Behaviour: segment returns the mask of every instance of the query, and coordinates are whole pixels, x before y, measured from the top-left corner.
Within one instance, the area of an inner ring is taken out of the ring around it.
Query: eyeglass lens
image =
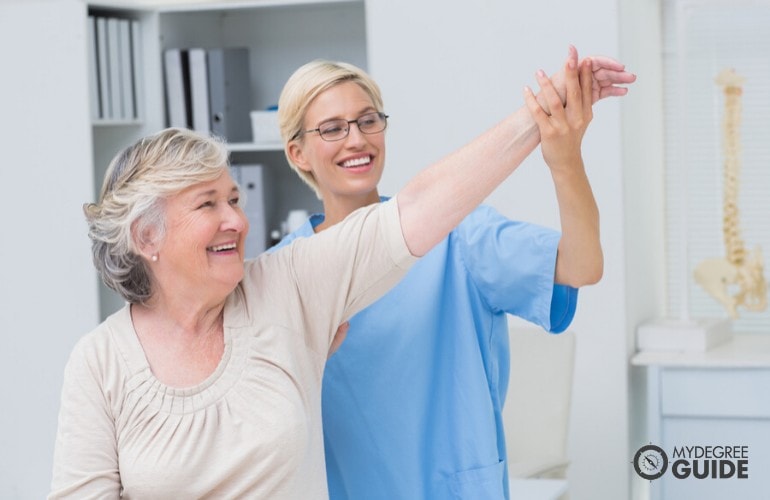
[[[360,117],[356,120],[349,121],[341,119],[337,120],[333,120],[320,125],[318,131],[322,138],[329,141],[339,140],[344,138],[349,134],[350,123],[356,123],[360,131],[365,134],[372,134],[380,132],[384,130],[386,126],[386,115],[382,113],[377,112],[367,114]]]

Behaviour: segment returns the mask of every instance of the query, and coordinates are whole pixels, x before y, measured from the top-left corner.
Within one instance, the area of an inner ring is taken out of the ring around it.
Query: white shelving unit
[[[303,1],[191,2],[184,4],[169,2],[87,2],[88,12],[138,19],[141,27],[141,81],[144,101],[140,103],[142,120],[97,120],[92,123],[95,197],[100,189],[108,163],[118,151],[133,141],[167,126],[166,120],[162,55],[164,50],[171,48],[216,48],[245,47],[249,49],[251,109],[265,109],[276,104],[284,82],[296,68],[310,60],[321,58],[347,61],[362,67],[367,68],[366,24],[364,2],[360,0]],[[266,231],[277,230],[290,209],[304,209],[312,213],[321,209],[320,201],[287,165],[281,144],[234,143],[229,145],[232,165],[262,164],[265,174]],[[122,300],[110,290],[100,285],[100,309],[102,318],[122,306]]]
[[[230,143],[228,146],[228,150],[232,153],[259,152],[270,152],[283,151],[283,145],[280,143],[266,143],[262,144],[258,143]]]

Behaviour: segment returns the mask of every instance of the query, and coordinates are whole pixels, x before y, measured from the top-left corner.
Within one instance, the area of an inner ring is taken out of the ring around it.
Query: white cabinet
[[[276,105],[283,85],[292,72],[302,64],[318,58],[347,61],[367,69],[366,21],[363,1],[332,1],[287,2],[206,2],[184,6],[155,4],[144,8],[126,8],[125,3],[95,2],[88,4],[90,14],[138,19],[141,28],[142,66],[140,70],[143,101],[139,103],[141,120],[93,122],[93,147],[95,178],[94,191],[98,193],[108,164],[117,151],[134,140],[167,126],[164,88],[163,51],[173,48],[201,48],[205,49],[247,47],[249,52],[249,71],[250,103],[245,111],[266,109]],[[231,148],[231,164],[236,165],[262,164],[265,187],[265,205],[266,231],[278,229],[290,210],[303,209],[311,212],[321,210],[321,204],[314,194],[288,166],[281,146],[267,147],[263,145],[236,143]],[[102,318],[122,306],[122,300],[110,290],[101,285],[100,296]]]
[[[770,353],[770,339],[765,335],[736,335],[734,340],[704,353],[664,353],[642,352],[632,359],[633,364],[646,367],[648,391],[647,432],[650,443],[660,446],[668,455],[668,469],[660,478],[650,482],[650,498],[654,500],[673,500],[685,498],[711,499],[738,498],[749,500],[767,498],[769,482],[766,472],[770,469]],[[737,460],[730,460],[733,465],[721,465],[723,450],[728,447],[741,447],[736,459],[746,460],[747,478],[737,478]],[[697,473],[703,476],[708,466],[708,478],[697,478],[692,470],[693,458],[701,454]],[[725,478],[714,472],[714,465],[724,470]],[[675,466],[676,461],[683,458],[690,463]],[[712,457],[703,456],[711,446]],[[687,452],[687,447],[693,447],[693,453]]]

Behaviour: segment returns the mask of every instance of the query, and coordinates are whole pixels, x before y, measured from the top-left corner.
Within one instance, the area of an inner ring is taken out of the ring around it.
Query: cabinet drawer
[[[699,479],[692,477],[685,479],[676,478],[669,470],[660,480],[655,482],[661,493],[660,499],[671,500],[693,499],[702,500],[722,500],[729,499],[752,500],[767,500],[767,472],[770,468],[770,420],[762,419],[753,419],[685,417],[671,417],[664,420],[662,431],[662,445],[670,454],[675,447],[719,445],[726,446],[732,445],[745,447],[748,478],[740,480],[736,478],[724,479]],[[669,455],[669,467],[672,467],[673,458]]]
[[[698,369],[682,368],[667,368],[662,370],[660,383],[661,409],[663,416],[690,416],[752,418],[770,418],[770,369],[744,368],[723,369],[719,368]]]

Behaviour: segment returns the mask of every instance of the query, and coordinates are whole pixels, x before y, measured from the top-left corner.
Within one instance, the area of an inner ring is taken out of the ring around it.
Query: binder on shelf
[[[96,17],[97,58],[98,75],[100,94],[100,119],[109,119],[112,117],[110,89],[108,61],[107,28],[107,19],[103,17]]]
[[[167,49],[164,53],[164,63],[167,116],[167,122],[170,127],[189,128],[191,124],[189,117],[190,109],[190,93],[189,82],[188,53],[185,49]]]
[[[250,228],[246,238],[245,247],[245,258],[255,258],[266,250],[268,237],[265,211],[263,166],[259,164],[243,164],[241,165],[232,165],[233,175],[240,185],[241,191],[246,196],[246,202],[244,210],[249,222]]]
[[[110,108],[110,115],[105,118],[116,120],[115,119],[123,119],[120,77],[120,47],[119,24],[119,19],[115,18],[107,18],[107,38],[109,86]]]
[[[96,27],[96,18],[93,16],[88,16],[87,22],[88,50],[89,86],[89,91],[91,118],[93,120],[98,120],[101,116],[100,92],[99,85],[98,69],[97,50]]]
[[[131,55],[133,82],[134,108],[134,117],[138,120],[143,119],[143,115],[142,108],[144,104],[143,70],[143,60],[141,48],[141,26],[138,20],[130,20],[131,42]]]
[[[211,133],[208,80],[207,57],[206,50],[201,48],[191,48],[189,51],[189,61],[191,102],[192,128],[199,132],[207,134]]]
[[[135,117],[134,104],[134,84],[133,67],[131,57],[131,29],[130,20],[126,19],[118,19],[119,49],[119,61],[121,108],[121,118],[132,121]]]
[[[88,16],[88,46],[90,99],[92,121],[132,121],[140,118],[140,110],[143,100],[142,75],[141,26],[139,21],[125,18],[102,16],[93,13]]]
[[[249,53],[247,48],[225,48],[208,50],[208,77],[211,132],[231,142],[243,142],[250,141],[252,137],[249,113],[251,109],[250,88]]]

